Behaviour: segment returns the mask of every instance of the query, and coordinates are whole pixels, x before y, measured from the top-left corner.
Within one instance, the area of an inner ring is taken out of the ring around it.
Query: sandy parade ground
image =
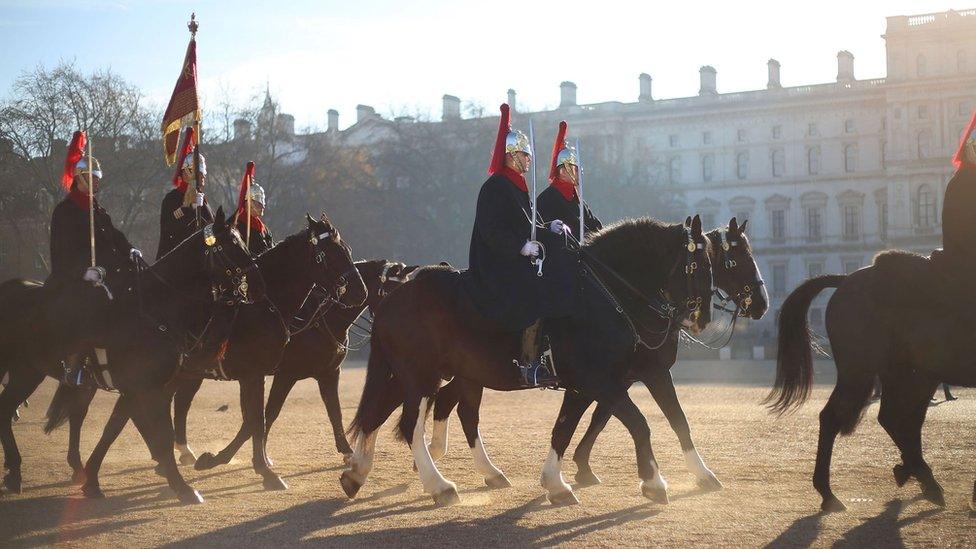
[[[48,379],[31,399],[31,406],[14,428],[24,456],[24,493],[0,497],[0,547],[50,545],[129,547],[168,545],[275,547],[295,544],[429,546],[436,544],[530,546],[564,544],[594,546],[897,546],[976,546],[976,517],[968,509],[976,466],[976,390],[957,389],[958,401],[931,406],[923,434],[926,457],[946,491],[947,509],[917,499],[919,488],[914,482],[897,489],[890,470],[898,459],[897,450],[876,422],[877,404],[872,404],[857,433],[837,441],[832,472],[834,490],[850,510],[844,514],[820,515],[818,496],[811,485],[819,412],[830,388],[821,384],[800,413],[777,420],[758,404],[768,388],[760,385],[684,383],[677,388],[702,456],[726,487],[720,492],[702,493],[686,470],[676,438],[642,385],[631,391],[650,421],[656,456],[670,484],[670,505],[654,505],[640,496],[632,442],[622,425],[613,419],[593,452],[593,468],[604,484],[577,490],[581,505],[557,508],[548,503],[538,480],[561,395],[551,391],[485,394],[481,430],[494,463],[506,473],[515,487],[490,491],[474,469],[456,417],[452,418],[450,449],[438,465],[446,477],[458,483],[462,504],[438,509],[423,492],[406,446],[393,440],[390,420],[379,435],[375,468],[356,500],[347,500],[337,481],[342,468],[314,381],[296,386],[270,436],[269,453],[291,489],[267,493],[251,468],[249,443],[230,465],[201,473],[185,465],[182,471],[207,500],[201,506],[181,506],[153,470],[146,447],[130,425],[108,455],[101,474],[105,500],[85,500],[71,483],[65,459],[66,428],[46,437],[41,430],[43,415],[56,384]],[[237,383],[206,382],[190,413],[189,442],[197,452],[218,450],[236,432],[240,419]],[[110,411],[115,396],[100,393],[83,432],[82,456],[89,454]],[[352,418],[366,370],[354,367],[343,373],[341,392],[346,423]],[[571,484],[576,465],[567,459],[562,470]]]

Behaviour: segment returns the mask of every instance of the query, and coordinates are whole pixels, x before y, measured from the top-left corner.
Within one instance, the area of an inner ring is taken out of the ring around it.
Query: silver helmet
[[[87,175],[90,171],[93,177],[102,178],[102,171],[100,167],[100,163],[97,158],[91,158],[94,169],[90,170],[88,168],[88,164],[89,156],[84,156],[75,164],[74,173],[76,175]]]
[[[264,189],[260,185],[253,181],[252,181],[249,187],[248,196],[251,200],[264,206],[266,205],[266,194]]]
[[[574,148],[567,146],[562,149],[559,152],[556,159],[556,166],[574,166],[579,167],[578,158],[576,151]]]
[[[532,156],[532,152],[528,137],[522,132],[518,130],[511,130],[506,134],[505,153],[510,154],[517,152],[522,152]]]
[[[194,154],[191,153],[186,155],[183,162],[182,168],[190,170],[192,174],[194,167]],[[199,161],[200,171],[203,176],[207,174],[206,160],[204,155],[200,153],[199,157]]]

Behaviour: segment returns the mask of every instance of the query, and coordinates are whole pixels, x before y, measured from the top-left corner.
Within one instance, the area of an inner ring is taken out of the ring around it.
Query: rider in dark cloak
[[[241,183],[237,210],[235,217],[237,228],[245,240],[252,255],[256,257],[274,246],[273,236],[263,220],[266,204],[266,197],[265,190],[254,181],[255,166],[253,162],[249,162],[244,176]],[[250,216],[250,223],[247,222]]]
[[[200,177],[198,182],[195,174],[194,150],[195,144],[193,127],[188,127],[186,132],[173,180],[174,188],[165,195],[160,209],[160,236],[156,256],[157,260],[170,251],[200,228],[197,224],[197,213],[199,213],[199,222],[204,225],[213,222],[213,213],[205,198],[204,191],[207,170],[205,157],[200,153],[199,160]],[[199,182],[199,191],[196,187]]]

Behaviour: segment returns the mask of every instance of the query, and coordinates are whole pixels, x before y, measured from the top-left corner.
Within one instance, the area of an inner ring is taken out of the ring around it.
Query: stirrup
[[[513,363],[519,370],[521,377],[522,386],[528,388],[536,388],[534,387],[554,389],[559,386],[559,379],[555,372],[554,364],[552,358],[551,350],[547,349],[540,357],[529,363],[523,363],[517,359],[513,359]]]

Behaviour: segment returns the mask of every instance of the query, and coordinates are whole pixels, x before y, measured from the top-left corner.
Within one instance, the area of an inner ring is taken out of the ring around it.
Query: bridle
[[[765,283],[760,279],[755,288],[748,284],[744,284],[741,289],[727,295],[717,286],[713,289],[713,294],[721,303],[713,304],[716,309],[738,316],[747,316],[749,307],[751,306],[753,293]],[[740,241],[728,238],[727,229],[718,229],[720,240],[719,250],[717,254],[718,262],[724,270],[734,280],[731,276],[738,264],[732,256],[732,249],[740,246]],[[726,306],[730,301],[736,305],[734,310]]]
[[[229,284],[225,287],[222,283],[212,282],[210,287],[214,302],[223,302],[228,306],[244,303],[252,303],[248,297],[248,276],[252,280],[259,279],[262,287],[266,288],[264,279],[259,267],[253,257],[248,254],[248,264],[243,269],[230,259],[223,249],[223,245],[217,242],[212,223],[208,224],[203,230],[205,248],[204,253],[210,272],[218,272],[223,271],[228,278]],[[237,234],[236,228],[231,227],[229,230]]]

